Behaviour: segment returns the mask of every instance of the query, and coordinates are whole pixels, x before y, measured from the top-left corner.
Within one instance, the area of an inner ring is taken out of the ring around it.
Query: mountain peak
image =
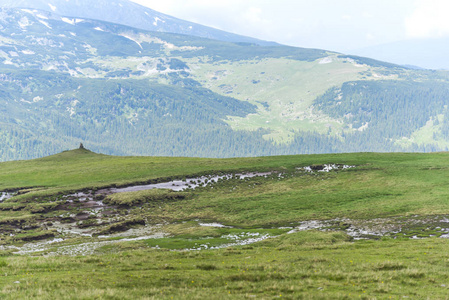
[[[2,0],[0,7],[9,8],[19,8],[38,9],[58,14],[58,15],[99,20],[119,24],[150,31],[165,32],[189,35],[211,39],[232,42],[242,42],[268,46],[279,45],[273,42],[268,42],[223,31],[191,22],[178,19],[127,0],[76,0],[72,1],[62,0]]]

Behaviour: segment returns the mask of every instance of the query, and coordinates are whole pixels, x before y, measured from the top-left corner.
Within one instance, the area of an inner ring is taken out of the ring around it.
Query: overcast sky
[[[406,39],[449,36],[449,0],[443,0],[132,0],[132,1],[169,15],[227,31],[239,34],[289,45],[324,49],[342,52]]]

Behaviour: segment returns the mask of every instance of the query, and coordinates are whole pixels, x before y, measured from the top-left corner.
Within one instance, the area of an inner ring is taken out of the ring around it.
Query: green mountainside
[[[416,70],[368,59],[319,50],[280,46],[262,46],[246,43],[231,43],[183,35],[147,31],[100,21],[61,16],[48,12],[29,9],[0,9],[0,160],[13,160],[44,156],[62,151],[82,142],[94,150],[109,154],[128,155],[159,155],[221,157],[358,151],[445,150],[449,142],[447,136],[448,74],[443,72]]]

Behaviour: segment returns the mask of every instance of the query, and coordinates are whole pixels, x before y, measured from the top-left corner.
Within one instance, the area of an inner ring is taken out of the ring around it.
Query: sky
[[[399,41],[420,38],[433,38],[449,36],[449,19],[446,15],[449,11],[449,1],[445,0],[162,0],[132,0],[132,1],[169,15],[234,33],[294,46],[323,49],[344,52]]]

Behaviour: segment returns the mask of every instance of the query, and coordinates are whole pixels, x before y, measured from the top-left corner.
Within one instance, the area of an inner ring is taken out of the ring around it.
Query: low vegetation
[[[147,248],[143,242],[118,244],[101,248],[96,256],[12,256],[5,252],[0,262],[2,274],[0,281],[2,288],[0,293],[3,299],[31,298],[36,299],[193,299],[244,299],[248,298],[321,299],[388,299],[408,298],[415,299],[444,299],[447,295],[449,284],[447,277],[448,242],[441,239],[360,241],[352,242],[342,233],[301,232],[249,246],[235,247],[217,250],[189,251],[170,251]]]
[[[1,204],[0,295],[6,299],[30,298],[41,299],[108,299],[139,298],[148,299],[255,298],[320,299],[427,298],[445,298],[449,287],[446,274],[449,242],[444,238],[449,232],[447,207],[449,176],[448,153],[417,154],[403,153],[368,153],[313,155],[230,159],[205,159],[146,157],[116,157],[96,154],[85,149],[79,149],[36,160],[0,163],[0,190],[18,193]],[[169,189],[114,193],[108,188],[113,188],[189,179],[210,174],[205,185],[174,192]],[[238,174],[261,171],[260,176],[242,178]],[[214,175],[232,175],[217,181]]]

